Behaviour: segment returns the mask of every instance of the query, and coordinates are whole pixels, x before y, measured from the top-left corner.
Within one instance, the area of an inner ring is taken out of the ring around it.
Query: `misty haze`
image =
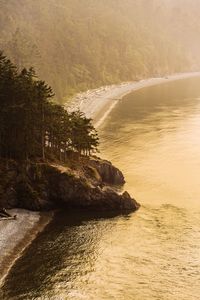
[[[0,300],[83,300],[198,300],[200,292],[200,133],[200,0],[0,0]]]

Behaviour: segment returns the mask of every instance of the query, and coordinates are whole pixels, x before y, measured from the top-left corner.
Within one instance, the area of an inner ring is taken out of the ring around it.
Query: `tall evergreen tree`
[[[52,155],[58,159],[65,160],[69,149],[83,155],[89,155],[93,152],[97,151],[98,139],[97,133],[92,124],[92,120],[87,118],[79,111],[68,113],[63,107],[52,102],[51,100],[54,95],[51,88],[43,81],[37,79],[35,72],[33,68],[18,71],[16,67],[0,51],[0,157],[19,159],[25,159],[40,158],[45,159],[46,156]]]

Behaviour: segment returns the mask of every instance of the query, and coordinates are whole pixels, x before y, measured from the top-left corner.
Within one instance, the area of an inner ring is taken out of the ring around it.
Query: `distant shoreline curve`
[[[175,74],[159,78],[151,78],[133,82],[122,83],[117,85],[106,86],[78,94],[73,98],[70,107],[66,103],[66,108],[71,110],[80,109],[89,118],[93,118],[95,127],[98,128],[103,122],[115,106],[123,97],[132,92],[148,87],[168,82],[200,76],[200,72],[192,72],[186,73]],[[11,268],[22,253],[35,238],[39,232],[41,232],[52,219],[53,215],[43,215],[38,213],[30,212],[18,209],[10,211],[18,216],[17,221],[1,221],[0,226],[0,237],[1,235],[0,244],[0,287],[1,287],[7,275]]]
[[[74,96],[71,101],[70,105],[66,104],[66,108],[72,111],[78,109],[84,113],[85,113],[86,117],[94,119],[94,125],[97,129],[100,126],[118,102],[125,96],[132,92],[137,91],[144,88],[157,85],[164,83],[169,82],[195,77],[200,77],[200,72],[189,72],[187,73],[182,73],[174,74],[162,77],[158,77],[145,79],[137,81],[129,82],[113,85],[104,86],[97,89],[89,90],[86,92],[80,93]]]

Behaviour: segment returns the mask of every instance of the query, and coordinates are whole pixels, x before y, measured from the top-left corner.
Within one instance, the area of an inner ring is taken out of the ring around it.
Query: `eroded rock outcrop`
[[[64,165],[58,165],[54,163],[45,163],[33,162],[21,164],[11,161],[1,161],[0,182],[0,205],[6,207],[19,207],[34,210],[45,210],[62,206],[74,207],[98,210],[111,210],[126,211],[124,210],[134,211],[139,208],[139,204],[126,192],[119,194],[113,185],[122,185],[124,182],[124,177],[120,170],[113,166],[110,162],[94,158],[90,159],[82,158],[78,161]]]
[[[126,182],[122,173],[119,169],[112,165],[112,163],[106,160],[96,159],[91,159],[90,161],[90,165],[94,167],[98,172],[101,177],[103,182],[108,184],[117,185],[122,185]]]

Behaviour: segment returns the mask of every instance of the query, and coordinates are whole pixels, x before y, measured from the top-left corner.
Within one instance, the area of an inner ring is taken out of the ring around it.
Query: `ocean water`
[[[132,214],[117,216],[78,212],[68,212],[60,213],[52,223],[38,237],[13,267],[0,293],[1,299],[52,299],[121,300],[196,300],[200,298],[200,117],[200,78],[191,78],[145,88],[128,95],[120,102],[116,106],[99,130],[101,141],[101,156],[110,160],[124,172],[126,179],[125,189],[142,204],[140,210]]]

